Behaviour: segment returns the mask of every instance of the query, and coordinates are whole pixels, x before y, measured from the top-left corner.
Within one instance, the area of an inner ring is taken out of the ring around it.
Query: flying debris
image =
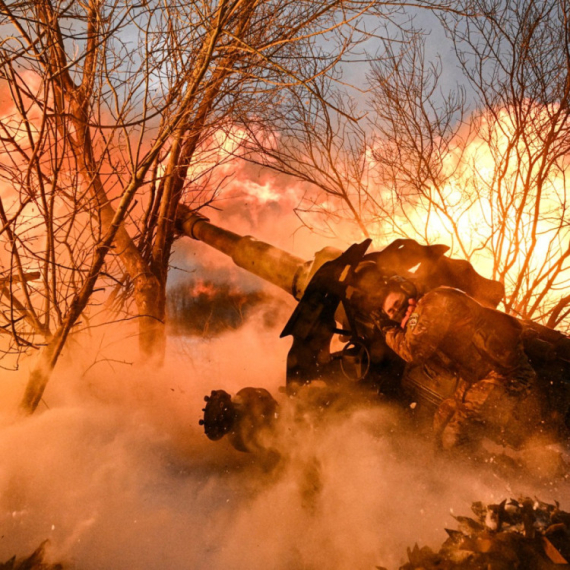
[[[464,412],[472,423],[487,439],[516,448],[526,445],[529,436],[542,438],[542,444],[566,441],[570,420],[570,337],[534,322],[519,320],[495,309],[505,293],[502,284],[479,275],[468,261],[447,257],[448,246],[441,245],[424,246],[412,240],[397,239],[381,251],[368,253],[371,240],[350,246],[345,252],[328,246],[307,261],[251,237],[239,235],[212,224],[208,219],[180,204],[177,220],[178,233],[206,243],[230,257],[237,265],[288,292],[299,302],[280,336],[294,337],[287,359],[285,392],[291,397],[301,397],[307,386],[325,385],[328,397],[335,394],[367,402],[390,399],[402,403],[418,427],[431,427],[435,417],[442,425],[458,417],[456,403],[460,392],[471,395],[470,387],[485,379],[485,393],[470,400]],[[214,390],[207,403],[201,422],[209,439],[216,440],[227,434],[236,449],[251,451],[262,446],[255,430],[271,431],[278,422],[278,404],[266,390],[248,387],[234,396]],[[465,315],[449,313],[454,326],[446,332],[446,343],[440,343],[428,357],[416,360],[409,355],[411,348],[393,340],[404,330],[419,332],[424,321],[420,321],[430,299],[439,298],[443,315],[451,303],[463,308]],[[497,426],[482,414],[474,415],[473,410],[485,408],[495,398],[501,407],[491,413],[508,418]],[[454,352],[454,343],[464,342],[472,354],[464,365]],[[534,389],[522,396],[511,397],[523,388],[528,378]],[[345,346],[339,351],[331,351],[331,343],[336,336]],[[535,409],[535,423],[529,421],[531,409]],[[478,361],[477,367],[469,371],[470,361]],[[495,388],[507,386],[500,394]]]
[[[400,570],[509,570],[515,568],[522,570],[551,570],[570,567],[570,514],[560,510],[558,503],[550,504],[527,497],[516,500],[505,500],[498,504],[484,505],[480,502],[473,503],[472,508],[475,518],[465,517],[455,517],[458,522],[458,530],[446,529],[448,536],[438,553],[427,547],[420,548],[416,545],[407,551],[409,562],[401,566]]]

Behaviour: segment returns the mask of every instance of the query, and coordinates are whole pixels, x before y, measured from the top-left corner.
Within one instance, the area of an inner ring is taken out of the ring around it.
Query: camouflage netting
[[[560,510],[558,502],[553,505],[528,498],[506,501],[499,504],[486,506],[479,502],[473,503],[472,508],[475,518],[457,516],[458,530],[445,529],[449,536],[438,553],[434,553],[429,547],[408,549],[409,562],[402,566],[400,570],[542,570],[570,568],[570,514]]]
[[[45,541],[27,558],[16,559],[15,555],[5,563],[0,563],[0,570],[63,570],[63,566],[59,564],[49,564],[44,561],[44,556],[45,546],[47,545],[47,541]]]

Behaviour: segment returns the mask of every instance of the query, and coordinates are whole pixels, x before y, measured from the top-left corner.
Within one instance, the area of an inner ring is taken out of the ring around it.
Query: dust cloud
[[[44,539],[49,539],[48,558],[81,570],[116,568],[141,569],[372,569],[379,565],[394,568],[405,562],[406,548],[416,543],[438,547],[446,537],[444,527],[454,527],[453,514],[468,514],[471,501],[495,502],[522,494],[560,501],[562,508],[569,508],[569,486],[556,484],[534,489],[522,480],[510,485],[485,470],[447,463],[433,454],[430,444],[401,428],[399,411],[385,407],[345,409],[316,422],[304,413],[296,422],[283,420],[280,439],[285,458],[271,470],[254,456],[234,451],[226,441],[209,442],[198,425],[204,395],[219,387],[234,392],[245,386],[267,387],[275,396],[282,382],[289,339],[278,340],[278,330],[266,329],[255,314],[238,332],[228,332],[206,341],[171,336],[167,366],[162,369],[131,365],[134,356],[122,330],[115,341],[92,338],[80,345],[96,347],[91,353],[69,350],[46,391],[44,402],[34,417],[15,419],[10,412],[25,380],[25,369],[17,381],[4,376],[0,438],[0,560],[30,554]],[[278,398],[285,411],[292,404],[281,394]],[[106,343],[104,360],[100,355],[101,341]]]
[[[133,569],[332,570],[397,568],[406,561],[406,549],[416,543],[437,549],[446,538],[445,527],[456,528],[452,515],[467,515],[472,501],[490,503],[525,495],[560,501],[562,509],[570,509],[570,485],[559,482],[537,486],[523,480],[507,483],[484,468],[449,463],[434,454],[430,443],[405,429],[401,412],[386,405],[367,408],[354,407],[326,413],[323,419],[298,410],[278,389],[284,382],[286,356],[291,339],[278,339],[285,320],[269,325],[262,309],[252,312],[239,328],[208,337],[169,336],[167,363],[162,369],[137,364],[136,325],[93,329],[90,336],[71,338],[35,415],[29,418],[13,417],[26,380],[26,362],[19,373],[0,372],[0,561],[28,555],[48,538],[47,558],[80,570]],[[255,456],[235,451],[226,440],[209,442],[198,423],[206,394],[215,388],[235,392],[246,386],[264,387],[277,397],[284,412],[277,441],[284,458],[272,468]],[[267,216],[257,216],[258,205],[253,198],[244,220],[227,208],[224,226],[268,241],[305,258],[319,249],[319,245],[299,239],[278,203]],[[248,292],[264,286],[205,245],[182,239],[174,257],[174,265]],[[278,302],[289,312],[295,304],[284,292]],[[278,226],[281,242],[271,239]],[[258,219],[261,224],[251,229],[251,219]]]

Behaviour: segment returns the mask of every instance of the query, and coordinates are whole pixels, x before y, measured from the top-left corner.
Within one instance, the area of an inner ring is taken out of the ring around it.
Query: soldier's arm
[[[404,329],[400,327],[394,327],[387,330],[385,336],[387,345],[403,359],[408,362],[415,363],[425,361],[436,351],[443,338],[448,332],[450,320],[446,310],[446,304],[435,296],[427,294],[418,304],[408,320]]]

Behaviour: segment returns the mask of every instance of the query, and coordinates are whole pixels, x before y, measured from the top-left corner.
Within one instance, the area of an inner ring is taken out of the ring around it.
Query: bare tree
[[[5,38],[1,47],[1,82],[10,94],[11,108],[2,121],[2,173],[6,189],[1,217],[7,252],[3,259],[10,294],[6,296],[6,329],[16,347],[43,348],[21,405],[28,411],[35,410],[67,338],[91,301],[102,278],[117,286],[117,298],[133,297],[140,322],[140,345],[143,353],[160,361],[164,346],[165,287],[177,205],[181,200],[196,207],[212,199],[218,186],[205,184],[223,158],[217,132],[231,129],[234,120],[250,116],[257,120],[279,103],[278,92],[294,86],[312,93],[314,80],[331,72],[358,32],[358,19],[375,3],[341,0],[316,3],[297,0],[224,0],[209,2],[124,4],[118,0],[91,0],[73,3],[46,0],[8,4],[0,0],[0,16]],[[41,274],[38,282],[30,279],[36,270]]]
[[[237,150],[242,158],[291,177],[305,184],[305,190],[295,211],[304,225],[326,237],[337,236],[338,230],[337,225],[348,219],[352,220],[362,235],[368,238],[370,223],[365,197],[368,171],[366,134],[360,125],[357,106],[347,96],[336,89],[329,78],[320,78],[313,86],[313,93],[304,93],[297,89],[289,89],[283,106],[276,110],[268,131],[265,124],[244,123],[243,127],[247,134],[244,145]]]
[[[471,115],[467,118],[464,93],[443,98],[437,91],[438,75],[433,67],[419,74],[417,60],[424,61],[419,51],[395,54],[386,65],[376,67],[373,74],[374,106],[378,117],[376,125],[381,136],[375,152],[383,183],[394,189],[401,200],[398,206],[401,215],[413,221],[407,228],[422,226],[427,238],[435,226],[453,238],[456,251],[465,257],[486,262],[493,277],[506,286],[505,309],[525,318],[540,318],[550,326],[558,326],[570,313],[570,296],[563,291],[568,287],[570,246],[566,192],[570,152],[569,110],[570,70],[568,3],[563,0],[540,1],[527,0],[523,2],[471,2],[468,7],[479,16],[465,19],[447,14],[443,20],[476,103]],[[418,217],[409,214],[411,208],[421,210],[425,224],[418,224]]]
[[[277,109],[270,123],[279,136],[264,131],[264,125],[243,125],[248,131],[246,159],[294,177],[307,185],[296,211],[302,222],[314,231],[336,237],[349,220],[354,224],[355,233],[381,240],[385,235],[403,234],[393,222],[394,193],[380,180],[373,155],[374,145],[379,139],[377,127],[369,129],[370,108],[362,104],[368,93],[363,84],[351,86],[354,99],[350,97],[341,73],[321,78],[310,93],[290,89],[284,105]],[[375,56],[362,53],[357,62],[362,66],[366,62],[379,69],[401,58],[403,65],[394,65],[394,73],[384,79],[402,89],[403,84],[410,88],[409,100],[398,100],[398,93],[394,92],[394,100],[383,101],[386,109],[377,109],[376,119],[384,112],[395,117],[398,107],[417,107],[416,95],[430,100],[436,87],[441,69],[436,65],[425,67],[423,57],[423,32],[414,27],[414,19],[395,5],[378,14],[377,26],[372,34],[382,47]],[[455,121],[464,105],[463,95],[460,91],[455,100],[448,101],[446,124],[448,140],[458,128]],[[418,2],[413,5],[417,12],[456,13],[452,5],[444,2]],[[384,148],[386,152],[405,153],[403,135],[395,129]],[[423,134],[424,127],[432,128],[432,123],[418,111],[416,128],[422,131],[423,141],[413,141],[425,145],[429,136],[434,142],[439,135],[435,132]],[[399,125],[399,129],[409,133],[415,126]],[[416,176],[412,176],[412,183],[421,185]]]
[[[298,153],[293,145],[277,148],[265,163],[313,184],[300,208],[322,218],[320,223],[331,226],[337,217],[350,221],[365,235],[382,238],[409,237],[431,243],[443,240],[451,244],[453,253],[474,262],[481,271],[505,284],[504,309],[522,317],[539,319],[551,326],[568,324],[570,297],[567,291],[570,268],[570,237],[567,198],[567,182],[570,163],[569,101],[570,73],[568,3],[564,0],[499,2],[480,0],[455,5],[460,12],[440,12],[464,81],[447,93],[442,86],[443,65],[440,59],[426,57],[425,38],[421,33],[384,42],[382,56],[370,69],[370,127],[352,128],[337,115],[302,110],[305,127],[300,138],[305,147]]]
[[[4,27],[13,31],[2,46],[2,78],[13,102],[12,111],[2,120],[3,170],[13,213],[0,212],[10,253],[7,267],[10,277],[17,270],[23,303],[13,293],[8,296],[8,310],[14,341],[20,346],[22,337],[14,334],[14,308],[32,325],[32,335],[44,337],[38,363],[32,372],[22,405],[27,410],[34,411],[70,332],[89,302],[112,243],[126,269],[134,273],[139,297],[143,297],[149,287],[143,259],[123,225],[135,196],[176,126],[183,118],[189,97],[184,97],[175,105],[170,95],[153,96],[149,85],[160,66],[144,57],[135,62],[126,44],[112,45],[120,35],[131,33],[135,20],[149,21],[155,14],[149,8],[94,1],[88,4],[59,5],[46,1],[12,5],[0,4]],[[153,111],[157,113],[170,110],[169,122],[160,124],[152,139],[144,141],[144,136],[153,125],[147,120]],[[41,286],[24,278],[25,267],[31,264],[40,269]],[[142,42],[143,54],[160,42],[143,33]],[[138,299],[142,319],[155,320],[157,316],[146,310],[144,299]],[[117,156],[123,150],[130,155],[126,167]]]
[[[426,62],[424,37],[417,35],[413,41],[397,50],[388,44],[385,59],[373,66],[371,72],[374,139],[371,145],[371,153],[375,163],[376,181],[367,189],[392,220],[392,233],[416,236],[427,242],[449,237],[453,240],[454,249],[469,260],[472,253],[470,236],[465,233],[464,215],[478,199],[461,189],[461,200],[454,199],[454,180],[462,175],[461,167],[466,147],[472,139],[472,128],[465,124],[467,112],[464,89],[459,89],[445,96],[439,90],[442,68],[441,60]],[[445,236],[438,235],[442,229]]]

